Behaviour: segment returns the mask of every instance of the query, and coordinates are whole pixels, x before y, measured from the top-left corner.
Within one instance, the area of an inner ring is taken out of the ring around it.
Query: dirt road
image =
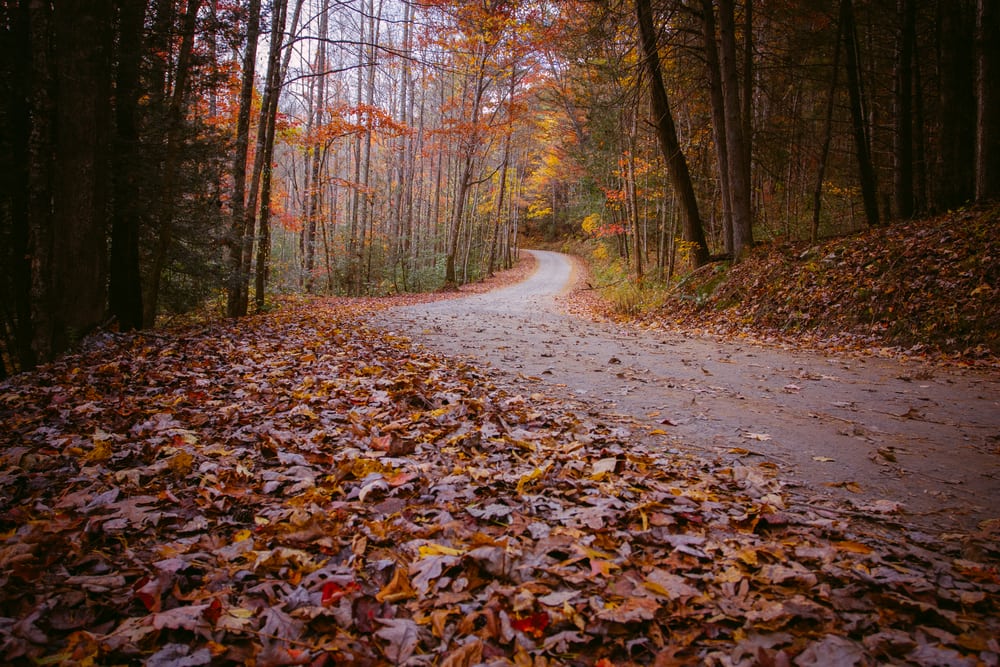
[[[592,412],[613,417],[626,415],[640,422],[648,437],[662,438],[664,446],[696,450],[706,458],[772,465],[799,502],[936,532],[973,529],[981,520],[1000,518],[1000,378],[995,374],[947,370],[911,362],[796,352],[713,338],[641,330],[590,321],[564,313],[556,297],[571,286],[574,265],[567,255],[530,250],[537,260],[538,269],[528,280],[507,288],[475,296],[393,309],[380,316],[379,324],[435,350],[491,364],[511,380],[537,391],[585,402]]]

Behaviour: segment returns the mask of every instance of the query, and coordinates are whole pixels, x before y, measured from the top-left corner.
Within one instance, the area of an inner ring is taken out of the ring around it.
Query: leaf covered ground
[[[1000,526],[993,522],[960,543],[938,536],[909,541],[787,505],[781,482],[769,466],[723,467],[680,453],[622,423],[510,387],[476,368],[436,356],[365,326],[363,311],[347,302],[316,302],[265,316],[147,334],[94,337],[84,351],[0,385],[0,661],[6,664],[311,665],[736,665],[997,665],[1000,654]]]
[[[698,328],[716,335],[750,337],[761,341],[826,348],[859,349],[893,356],[928,357],[954,362],[998,366],[1000,358],[1000,238],[995,231],[1000,220],[1000,206],[957,210],[935,218],[894,224],[813,245],[804,242],[763,244],[754,249],[746,260],[730,269],[724,263],[707,266],[682,281],[663,307],[642,314],[637,320],[653,326],[681,327],[687,331]],[[608,313],[608,305],[591,301],[588,310]]]

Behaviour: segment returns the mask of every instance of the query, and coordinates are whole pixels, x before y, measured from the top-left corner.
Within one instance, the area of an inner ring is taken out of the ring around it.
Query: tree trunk
[[[30,133],[26,150],[28,195],[27,208],[27,256],[31,268],[29,293],[31,332],[31,356],[38,361],[47,361],[53,356],[52,341],[52,287],[49,273],[52,262],[53,225],[52,212],[52,192],[54,177],[54,166],[51,158],[54,148],[54,65],[51,52],[53,14],[47,2],[28,2],[27,20],[30,36],[30,61],[26,87],[29,97]]]
[[[978,0],[977,23],[977,82],[976,165],[976,201],[992,200],[1000,196],[1000,90],[1000,8],[995,0]]]
[[[824,133],[815,187],[813,195],[813,215],[811,233],[811,240],[814,244],[818,240],[823,187],[830,148],[832,133],[832,124],[840,65],[841,41],[843,26],[838,19],[837,32],[835,39],[831,78],[824,121]]]
[[[146,0],[120,0],[118,18],[119,31],[117,61],[114,157],[113,155],[114,199],[110,242],[109,295],[110,311],[122,331],[141,328],[143,324],[143,311],[139,251],[140,204],[137,174],[140,164],[139,139],[137,117],[140,91],[139,71]]]
[[[716,26],[713,0],[702,0],[703,36],[713,120],[712,126],[718,166],[723,214],[723,238],[725,251],[728,255],[733,256],[733,221],[728,149],[726,139],[725,107],[722,90],[722,81],[718,50],[716,42]]]
[[[317,139],[312,141],[309,196],[307,218],[304,233],[304,255],[305,289],[311,293],[314,289],[314,277],[317,225],[319,215],[320,193],[322,185],[320,177],[321,151],[321,142]],[[328,28],[328,0],[323,0],[319,25],[319,41],[316,58],[316,70],[318,77],[316,84],[316,95],[312,101],[313,111],[312,131],[317,133],[324,121],[326,62],[326,41]]]
[[[680,148],[675,126],[662,76],[652,13],[649,0],[635,0],[635,6],[640,32],[644,68],[649,79],[652,113],[662,152],[670,173],[671,182],[681,202],[684,216],[683,232],[685,240],[693,244],[692,265],[695,269],[709,261],[709,253],[687,162]]]
[[[98,325],[106,315],[108,266],[107,225],[111,188],[110,166],[112,41],[113,11],[111,0],[63,0],[53,12],[56,91],[52,202],[53,206],[52,263],[47,269],[51,277],[52,329],[47,333],[51,352],[62,352]]]
[[[188,0],[183,24],[181,40],[174,77],[173,88],[167,107],[165,135],[159,211],[153,255],[143,298],[143,326],[150,327],[154,325],[158,310],[159,288],[168,254],[173,241],[174,216],[176,204],[176,184],[178,177],[184,113],[193,52],[197,13],[202,0]],[[168,43],[173,21],[172,2],[166,2],[158,6],[157,22],[162,33],[161,38]],[[157,84],[163,84],[161,91],[166,91],[167,72],[158,72]]]
[[[8,120],[5,130],[8,134],[10,149],[9,155],[0,155],[0,186],[9,198],[11,233],[11,244],[2,252],[10,274],[13,315],[13,341],[9,349],[11,358],[10,371],[33,369],[37,362],[33,344],[32,306],[31,299],[32,273],[29,243],[31,234],[32,192],[32,175],[36,161],[31,149],[37,129],[32,122],[32,113],[36,100],[35,86],[43,85],[44,79],[35,77],[33,57],[39,48],[33,41],[29,10],[25,3],[15,7],[10,2],[5,18],[10,21],[3,52],[0,56],[6,63],[6,72],[10,77],[7,94],[0,97],[0,103]],[[34,121],[40,120],[36,111]],[[0,373],[8,371],[5,366]]]
[[[459,143],[463,146],[464,152],[452,220],[452,228],[446,256],[446,266],[445,285],[452,287],[457,285],[455,266],[461,229],[469,190],[472,184],[474,157],[478,142],[478,127],[483,96],[486,88],[486,67],[487,55],[485,51],[478,57],[473,99],[469,112],[468,124],[472,129],[472,136],[461,137]]]
[[[878,226],[880,219],[879,215],[875,174],[871,157],[870,142],[865,121],[864,106],[861,84],[861,67],[852,0],[841,0],[840,11],[840,20],[844,36],[848,86],[858,168],[866,219],[869,226]]]
[[[735,13],[733,0],[719,0],[720,15],[719,26],[721,47],[720,52],[720,64],[723,98],[725,109],[725,129],[729,170],[733,236],[732,249],[734,261],[739,259],[752,245],[751,191],[747,138],[744,134],[739,82],[736,58]]]
[[[250,0],[247,23],[247,35],[242,65],[242,79],[234,150],[231,171],[233,182],[233,190],[231,198],[231,218],[229,238],[227,243],[229,252],[229,275],[227,283],[227,316],[232,317],[247,315],[247,304],[242,287],[248,278],[243,272],[244,242],[247,210],[246,191],[246,166],[249,144],[250,118],[254,84],[257,45],[260,20],[260,0]]]
[[[265,76],[265,89],[258,118],[253,165],[242,231],[239,300],[243,307],[243,315],[249,308],[249,285],[253,245],[253,232],[257,222],[258,197],[260,198],[262,214],[269,207],[271,163],[277,111],[281,84],[281,56],[287,12],[287,0],[273,0],[272,9],[270,39],[267,70]],[[266,262],[268,249],[262,248],[269,231],[266,227],[266,221],[262,223],[258,240],[258,258]],[[268,183],[266,195],[261,192],[266,170]],[[256,304],[259,311],[263,304],[262,297],[257,297]],[[255,289],[260,281],[255,279]],[[262,276],[259,269],[256,276]],[[263,289],[264,285],[260,283],[259,288]]]
[[[913,64],[916,35],[916,0],[897,0],[899,24],[896,53],[896,71],[894,93],[894,118],[895,122],[893,162],[894,195],[896,215],[903,220],[913,217],[914,207],[913,121]]]
[[[939,6],[939,41],[938,49],[940,54],[939,121],[940,128],[935,195],[935,208],[944,209],[961,206],[975,196],[975,138],[976,115],[974,39],[975,15],[969,0],[941,0]]]
[[[276,129],[277,111],[281,87],[289,65],[292,49],[286,47],[284,56],[275,77],[274,86],[274,93],[270,99],[270,107],[267,117],[267,129],[265,139],[266,155],[262,161],[263,169],[261,181],[260,207],[258,221],[258,238],[255,279],[255,310],[261,313],[265,307],[265,292],[270,273],[269,268],[271,246],[270,231],[270,211],[273,173],[272,166]],[[304,0],[297,0],[290,25],[290,30],[294,33],[299,20]],[[287,0],[280,0],[283,11],[287,16]],[[280,23],[285,24],[284,16]]]

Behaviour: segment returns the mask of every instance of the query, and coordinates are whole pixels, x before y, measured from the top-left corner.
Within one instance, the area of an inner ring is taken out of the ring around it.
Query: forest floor
[[[571,264],[558,255],[541,254],[490,285],[456,293],[380,300],[314,300],[260,316],[139,333],[95,335],[78,353],[0,384],[0,661],[6,664],[287,665],[722,665],[997,665],[1000,659],[1000,524],[996,512],[996,376],[987,369],[951,369],[907,360],[806,353],[574,317],[565,312],[568,296],[551,295],[574,276]],[[957,481],[952,464],[967,455],[981,462],[979,476]],[[803,485],[798,456],[815,466],[816,483]],[[928,459],[946,466],[925,476]]]

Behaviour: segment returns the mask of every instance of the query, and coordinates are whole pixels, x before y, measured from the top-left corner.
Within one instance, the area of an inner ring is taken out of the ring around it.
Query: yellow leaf
[[[417,593],[412,587],[406,574],[404,568],[397,566],[392,580],[381,590],[376,595],[377,602],[395,602],[416,597]]]
[[[588,547],[584,545],[576,544],[574,547],[586,557],[592,560],[597,559],[613,559],[615,556],[609,553]]]
[[[818,462],[833,462],[836,460],[834,459],[829,457],[821,456],[814,456],[813,459],[814,460]]]
[[[872,548],[862,543],[854,541],[845,540],[845,541],[834,542],[834,546],[843,551],[860,554],[870,554],[873,550]]]
[[[95,440],[94,447],[84,458],[88,461],[99,462],[105,461],[111,458],[112,452],[111,442],[107,440]]]
[[[459,556],[464,554],[463,550],[457,549],[434,543],[433,543],[420,546],[419,551],[421,558],[430,556],[445,555]]]
[[[169,458],[168,463],[170,470],[179,475],[187,475],[191,470],[193,466],[194,458],[190,453],[183,451],[179,451]]]
[[[547,464],[544,468],[537,468],[521,477],[518,482],[516,491],[518,495],[522,495],[526,486],[533,481],[542,477],[549,467]]]
[[[757,566],[758,562],[758,555],[756,550],[752,548],[746,548],[737,553],[737,558],[744,563],[751,566]]]

